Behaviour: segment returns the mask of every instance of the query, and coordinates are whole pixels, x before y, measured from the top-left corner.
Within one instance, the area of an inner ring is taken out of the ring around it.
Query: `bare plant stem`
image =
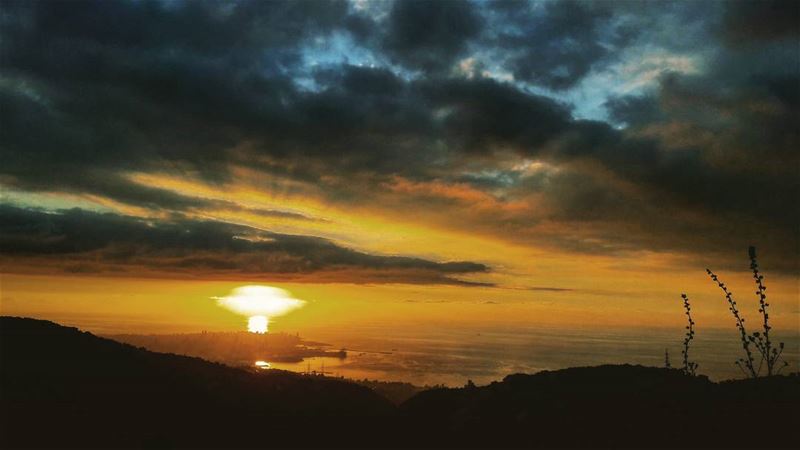
[[[764,278],[760,273],[756,257],[756,250],[754,246],[749,247],[750,267],[753,273],[753,278],[757,288],[756,294],[759,300],[759,311],[762,315],[763,321],[763,336],[756,332],[750,337],[750,341],[754,344],[761,354],[762,358],[759,366],[759,372],[763,363],[766,362],[768,377],[776,373],[775,366],[779,360],[784,348],[784,344],[780,343],[778,348],[773,348],[770,336],[770,330],[768,309],[769,305],[766,299],[766,287],[763,282]],[[779,371],[789,363],[784,362],[784,365],[777,370]]]
[[[708,274],[714,282],[718,285],[725,295],[726,300],[729,304],[729,309],[735,317],[737,327],[740,332],[741,339],[746,358],[739,359],[736,363],[745,374],[753,378],[758,378],[758,371],[754,368],[753,356],[750,347],[751,340],[747,334],[744,323],[745,320],[740,315],[735,301],[724,283],[720,281],[717,275],[713,273],[710,269],[706,269]]]
[[[694,331],[694,322],[691,316],[691,309],[688,296],[685,294],[681,294],[684,303],[685,313],[687,316],[688,324],[686,327],[687,332],[683,343],[684,345],[683,353],[684,372],[689,375],[695,375],[698,364],[694,362],[689,362],[689,348],[691,340],[693,340],[695,332]]]

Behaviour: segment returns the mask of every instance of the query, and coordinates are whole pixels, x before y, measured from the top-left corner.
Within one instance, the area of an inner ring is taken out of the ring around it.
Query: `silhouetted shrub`
[[[779,343],[777,348],[773,347],[769,334],[770,330],[768,308],[769,304],[766,300],[766,288],[763,283],[764,276],[760,274],[756,258],[756,249],[752,245],[749,249],[750,265],[757,288],[756,294],[759,298],[759,310],[763,318],[763,335],[759,332],[748,334],[744,326],[745,319],[740,316],[736,302],[724,283],[709,269],[705,269],[710,277],[722,290],[729,305],[729,309],[735,317],[737,327],[745,354],[745,358],[739,359],[736,363],[746,376],[757,378],[760,374],[764,363],[767,362],[767,376],[776,374],[789,364],[785,361],[776,371],[775,367],[780,360],[784,347],[784,342]],[[752,343],[762,356],[757,368],[754,363],[753,353],[749,347]]]
[[[753,273],[753,277],[757,287],[756,295],[759,297],[759,311],[762,315],[763,319],[763,335],[758,332],[754,332],[749,338],[759,351],[762,357],[759,366],[759,372],[764,362],[766,362],[767,368],[767,375],[770,376],[779,372],[789,364],[785,360],[782,365],[775,370],[775,366],[779,361],[784,348],[784,343],[780,342],[778,348],[774,348],[770,339],[770,330],[768,309],[769,304],[766,300],[766,287],[763,283],[764,277],[760,273],[756,257],[756,249],[752,245],[749,249],[749,255],[751,262],[750,267]]]

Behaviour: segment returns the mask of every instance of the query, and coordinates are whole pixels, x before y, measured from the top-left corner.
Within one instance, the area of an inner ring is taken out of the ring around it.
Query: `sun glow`
[[[257,316],[253,316],[248,319],[248,331],[254,333],[265,334],[268,330],[268,317],[259,315]]]
[[[257,362],[256,360],[254,364],[257,368],[262,369],[267,369],[271,368],[271,367],[270,363],[267,362],[262,360],[258,360]]]
[[[267,332],[270,318],[284,315],[305,305],[305,301],[294,298],[288,291],[270,286],[249,285],[233,289],[229,295],[224,297],[214,297],[220,305],[236,313],[248,316],[248,331],[262,334]]]

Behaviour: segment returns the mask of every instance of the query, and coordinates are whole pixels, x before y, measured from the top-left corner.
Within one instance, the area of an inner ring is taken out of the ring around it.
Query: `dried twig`
[[[766,299],[766,287],[763,282],[764,278],[760,273],[756,257],[756,250],[754,246],[749,247],[750,267],[753,273],[753,278],[757,288],[756,294],[759,300],[759,311],[762,315],[763,321],[763,335],[756,331],[748,338],[756,347],[761,355],[761,360],[759,366],[758,372],[760,372],[762,364],[766,362],[768,376],[778,373],[789,364],[783,360],[784,364],[777,369],[775,367],[779,360],[784,348],[784,342],[779,343],[778,349],[773,347],[770,337],[770,330],[768,309],[769,305]]]
[[[689,351],[690,343],[694,337],[694,322],[691,316],[691,309],[688,296],[685,294],[681,294],[684,303],[685,313],[687,316],[688,324],[686,327],[687,330],[683,344],[684,344],[684,348],[682,352],[683,358],[683,369],[684,373],[694,376],[698,367],[697,363],[689,361]]]
[[[729,308],[736,320],[736,325],[739,331],[743,349],[745,353],[746,357],[736,361],[737,366],[748,376],[754,378],[758,377],[758,372],[754,366],[752,351],[750,349],[751,342],[747,334],[744,323],[745,319],[741,317],[737,308],[737,303],[733,298],[731,293],[723,282],[709,269],[705,269],[711,278],[720,288],[724,292],[726,300],[729,304]]]

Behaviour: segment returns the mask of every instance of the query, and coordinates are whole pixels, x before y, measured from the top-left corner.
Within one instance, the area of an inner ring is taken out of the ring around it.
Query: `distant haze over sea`
[[[347,358],[313,356],[299,362],[272,361],[266,356],[257,360],[268,360],[272,368],[302,372],[313,371],[346,378],[409,382],[420,386],[431,385],[462,386],[469,380],[479,384],[487,384],[514,373],[534,373],[538,371],[605,364],[637,364],[660,367],[665,365],[665,349],[668,349],[671,367],[682,368],[681,344],[683,330],[679,328],[591,328],[540,326],[477,327],[461,324],[439,325],[421,325],[417,327],[394,327],[384,325],[316,328],[298,332],[303,338],[330,344],[330,350],[347,349]],[[691,348],[690,359],[699,363],[698,373],[714,380],[741,378],[742,374],[734,363],[742,352],[736,329],[704,329],[699,332]],[[775,330],[773,340],[786,342],[785,357],[790,365],[784,372],[797,371],[800,358],[800,337],[795,330]],[[252,365],[255,361],[237,359],[223,362],[233,365]]]
[[[682,367],[681,345],[683,329],[600,328],[522,327],[483,328],[469,327],[450,327],[388,330],[383,327],[363,327],[347,329],[348,336],[338,336],[335,330],[317,330],[308,333],[308,338],[324,340],[334,345],[351,349],[347,359],[335,366],[333,360],[326,362],[327,370],[349,377],[362,377],[406,381],[421,385],[430,384],[463,385],[469,379],[478,384],[485,384],[513,373],[527,373],[571,367],[629,363],[664,367],[664,350],[668,347],[672,367]],[[699,330],[690,350],[691,359],[699,363],[698,373],[716,380],[744,377],[734,363],[743,353],[736,329],[732,325],[731,329]],[[785,358],[790,364],[784,372],[797,371],[800,358],[800,336],[797,330],[774,330],[773,340],[786,342]],[[355,350],[375,351],[362,354]]]

